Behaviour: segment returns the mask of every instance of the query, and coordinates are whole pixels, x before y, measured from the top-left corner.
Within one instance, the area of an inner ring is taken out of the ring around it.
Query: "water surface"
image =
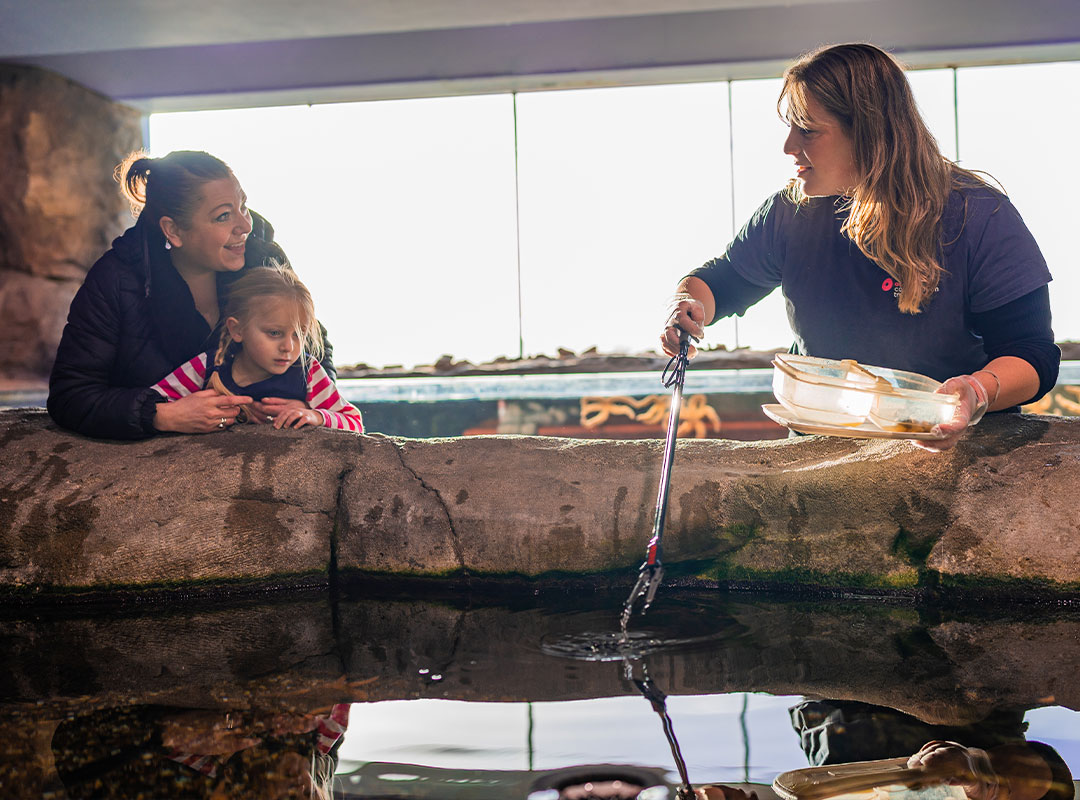
[[[515,798],[614,770],[631,780],[663,786],[672,798],[679,779],[664,724],[665,711],[693,783],[757,784],[760,798],[778,773],[809,765],[789,709],[812,700],[804,716],[840,708],[854,723],[869,731],[867,719],[903,748],[925,736],[994,737],[1044,741],[1073,771],[1080,769],[1080,612],[1064,607],[1015,612],[1009,609],[918,607],[884,600],[817,600],[663,589],[646,616],[634,616],[628,643],[619,644],[619,611],[626,592],[573,596],[516,592],[510,599],[460,593],[321,592],[261,603],[10,611],[0,620],[0,788],[4,797],[302,797],[313,765],[322,773],[335,768],[332,758],[318,753],[320,727],[347,707],[349,719],[344,735],[334,740],[337,797]],[[867,742],[851,751],[859,759],[886,745]],[[640,679],[647,673],[653,696],[643,694]]]

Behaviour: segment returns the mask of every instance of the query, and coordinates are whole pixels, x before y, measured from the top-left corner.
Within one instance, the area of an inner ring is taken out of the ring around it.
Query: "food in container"
[[[778,353],[774,359],[773,391],[779,403],[801,422],[833,426],[856,427],[869,421],[882,430],[897,433],[927,434],[936,425],[951,420],[959,402],[959,395],[935,393],[941,384],[923,375],[880,367],[859,365],[855,360],[833,360]]]
[[[950,422],[959,404],[959,395],[937,393],[940,383],[929,378],[915,373],[876,368],[876,374],[884,378],[894,387],[894,391],[878,393],[868,416],[873,423],[884,430],[917,433],[930,431],[935,425]]]

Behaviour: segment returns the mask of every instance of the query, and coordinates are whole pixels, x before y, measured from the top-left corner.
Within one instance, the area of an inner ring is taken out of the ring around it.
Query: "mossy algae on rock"
[[[0,411],[0,586],[7,596],[185,587],[307,585],[340,574],[526,581],[542,585],[633,573],[641,561],[651,528],[663,442],[582,440],[519,436],[493,436],[416,440],[315,430],[279,431],[252,425],[203,436],[163,437],[136,442],[93,441],[58,429],[41,410]],[[933,455],[907,442],[812,438],[750,443],[721,440],[679,441],[663,552],[670,574],[710,580],[908,592],[928,588],[997,593],[1031,588],[1054,596],[1080,595],[1080,516],[1075,514],[1075,487],[1080,484],[1080,419],[995,414],[981,422],[953,451]]]

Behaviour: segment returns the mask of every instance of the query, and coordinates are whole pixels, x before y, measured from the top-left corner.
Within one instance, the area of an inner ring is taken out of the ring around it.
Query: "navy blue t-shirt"
[[[840,231],[846,216],[837,197],[814,198],[797,207],[783,191],[773,195],[757,210],[722,255],[692,273],[714,287],[728,269],[760,289],[760,295],[731,302],[718,294],[715,318],[744,313],[747,307],[781,286],[798,353],[823,358],[851,358],[867,364],[917,372],[939,380],[973,372],[988,363],[981,338],[971,328],[970,315],[993,310],[1047,284],[1052,278],[1037,244],[1008,198],[988,187],[974,186],[952,190],[942,221],[942,273],[937,292],[919,314],[904,314],[898,308],[900,286]]]
[[[307,358],[300,358],[285,372],[245,386],[240,386],[232,379],[232,366],[235,356],[235,350],[230,349],[222,365],[211,369],[210,373],[217,372],[226,388],[235,394],[249,396],[258,402],[268,397],[307,400],[307,390],[306,373],[303,365]],[[210,352],[207,363],[212,364],[214,353]]]

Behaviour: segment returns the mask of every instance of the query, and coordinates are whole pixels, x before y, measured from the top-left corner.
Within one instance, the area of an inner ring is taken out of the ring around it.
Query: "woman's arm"
[[[1048,287],[1044,286],[993,310],[971,315],[972,330],[983,338],[984,349],[990,360],[986,366],[972,374],[986,387],[991,400],[989,410],[994,411],[1037,400],[1051,390],[1056,383],[1060,362],[1060,350],[1055,343],[1052,329]]]
[[[122,329],[120,306],[120,277],[112,266],[99,262],[90,272],[71,304],[68,319],[59,345],[51,374],[47,408],[54,421],[62,427],[85,435],[103,438],[138,439],[152,436],[155,432],[152,423],[157,403],[162,400],[151,387],[118,387],[110,385]]]
[[[698,339],[703,338],[704,328],[720,318],[734,314],[741,314],[772,291],[773,287],[764,287],[753,284],[742,277],[733,269],[726,256],[709,262],[693,274],[682,279],[669,303],[669,315],[664,331],[661,336],[661,346],[665,353],[672,356],[678,352],[680,328]],[[697,351],[691,346],[688,354],[692,357]]]
[[[960,394],[961,402],[952,422],[937,427],[944,439],[919,443],[926,449],[937,452],[950,449],[962,438],[968,426],[979,420],[984,412],[1002,410],[1038,399],[1052,388],[1056,382],[1060,361],[1060,351],[1054,342],[1051,324],[1048,289],[1044,286],[994,310],[972,315],[972,329],[983,338],[984,349],[990,360],[985,366],[969,375],[956,376],[946,381],[939,391]]]
[[[741,315],[781,284],[783,254],[785,250],[785,230],[796,208],[780,193],[775,193],[759,207],[728,246],[724,254],[705,263],[681,281],[670,303],[668,320],[661,338],[661,348],[672,357],[679,351],[679,328],[701,340],[704,326],[733,314]],[[692,346],[687,353],[692,357],[696,351]]]
[[[1010,356],[1005,356],[992,360],[983,368],[972,373],[972,377],[979,381],[985,388],[988,400],[988,412],[1006,409],[1028,401],[1037,393],[1039,385],[1039,376],[1031,364],[1021,358]]]

